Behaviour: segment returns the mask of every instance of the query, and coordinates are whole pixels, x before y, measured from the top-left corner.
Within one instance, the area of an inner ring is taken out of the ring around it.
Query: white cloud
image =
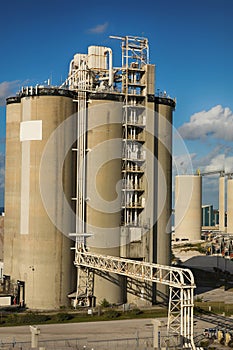
[[[191,116],[189,122],[182,125],[179,129],[181,136],[185,139],[193,140],[200,139],[205,139],[210,136],[213,138],[228,141],[233,141],[233,112],[227,107],[225,108],[220,105],[217,105],[209,110],[196,113]]]
[[[225,164],[227,159],[224,154],[218,154],[214,156],[209,160],[209,164],[205,166],[204,170],[201,172],[209,172],[216,171],[220,171],[225,169]]]
[[[204,157],[200,158],[195,161],[195,164],[200,164],[201,166],[199,167],[201,171],[201,173],[207,172],[218,171],[225,171],[225,173],[233,173],[233,156],[231,155],[227,155],[227,151],[226,153],[223,147],[221,147],[221,148],[217,146],[217,147]],[[219,152],[221,149],[221,153]]]
[[[5,81],[1,83],[0,84],[0,106],[4,106],[6,102],[6,98],[13,94],[15,94],[15,90],[17,89],[19,85],[19,81],[13,81],[7,82],[9,81]]]
[[[103,23],[105,24],[100,24],[95,26],[95,27],[89,29],[88,32],[91,33],[97,34],[102,33],[104,33],[106,30],[108,26],[108,22]]]

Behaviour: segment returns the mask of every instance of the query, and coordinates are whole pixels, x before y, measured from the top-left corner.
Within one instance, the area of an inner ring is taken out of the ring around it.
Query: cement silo
[[[67,304],[67,294],[73,288],[72,273],[73,268],[72,255],[70,251],[71,241],[57,229],[55,224],[51,220],[43,204],[40,189],[40,164],[47,141],[57,127],[74,113],[73,95],[68,90],[65,97],[63,92],[56,89],[37,87],[23,90],[19,97],[7,99],[7,122],[6,155],[5,226],[4,273],[10,276],[12,283],[24,283],[24,292],[16,296],[20,303],[26,302],[27,307],[35,309],[46,309],[57,308]],[[65,157],[64,153],[65,133],[58,144],[54,145],[50,160],[53,165],[43,175],[51,185],[57,175],[53,173],[62,165]],[[68,155],[64,165],[63,185],[67,198],[71,198],[70,183],[72,169]],[[47,196],[54,196],[53,203],[54,220],[58,217],[62,221],[63,211],[63,204],[59,194],[49,192]]]
[[[225,176],[220,175],[219,180],[219,231],[225,232]]]
[[[71,62],[68,77],[61,87],[39,87],[23,89],[18,96],[7,100],[7,151],[6,215],[5,274],[10,276],[12,281],[18,280],[25,288],[24,300],[29,308],[56,308],[67,303],[67,294],[75,291],[75,305],[96,299],[97,304],[105,298],[111,303],[132,302],[156,302],[156,296],[152,294],[151,284],[128,279],[127,282],[119,276],[77,267],[77,289],[73,284],[76,274],[72,269],[72,241],[67,237],[69,233],[75,240],[75,247],[88,252],[168,265],[171,257],[171,196],[172,114],[176,102],[165,94],[155,97],[155,66],[149,63],[148,39],[128,36],[122,38],[122,66],[120,70],[112,66],[112,51],[109,47],[90,46],[88,52],[75,54]],[[77,113],[71,129],[60,131],[58,139],[54,135],[75,111]],[[66,211],[66,201],[73,211]],[[60,195],[60,186],[64,190],[65,196]],[[69,223],[69,228],[63,230],[64,223]],[[168,292],[163,287],[162,292]]]
[[[154,242],[155,246],[153,250],[154,255],[153,262],[169,266],[171,263],[171,235],[172,229],[171,225],[172,207],[172,133],[173,111],[175,107],[175,101],[169,98],[163,97],[157,97],[155,107],[156,111],[155,115],[156,121],[156,136],[157,142],[155,150],[156,159],[157,159],[156,167],[157,177],[155,177],[155,189],[156,193],[155,198],[155,206],[157,209],[157,218],[154,233]],[[155,293],[159,295],[167,295],[167,287],[160,285],[155,286],[157,290]],[[160,298],[156,295],[155,299],[160,300]]]
[[[201,208],[202,200],[202,177],[198,175],[177,175],[175,181],[175,237],[181,239],[198,240],[201,238],[202,212]]]
[[[171,196],[172,190],[172,125],[173,121],[172,119],[175,103],[172,99],[160,97],[156,99],[156,104],[157,132],[156,134],[158,142],[157,149],[157,156],[159,169],[158,170],[158,176],[156,185],[157,193],[157,206],[158,210],[157,227],[157,261],[165,265],[170,265],[171,261],[171,230],[172,200]]]
[[[233,234],[233,180],[232,178],[228,178],[227,183],[227,233],[232,234]]]
[[[88,247],[93,252],[104,255],[120,256],[120,234],[121,212],[121,187],[121,158],[122,146],[121,142],[122,134],[122,104],[110,100],[110,94],[107,98],[97,94],[96,99],[89,97],[91,104],[88,110],[88,117],[87,148],[88,150],[86,164],[86,197],[85,210],[86,214],[85,221],[86,232],[92,232],[92,237],[88,238]],[[99,304],[105,297],[110,303],[122,303],[124,299],[122,288],[121,277],[118,275],[113,275],[111,281],[101,274],[94,273],[94,294]]]

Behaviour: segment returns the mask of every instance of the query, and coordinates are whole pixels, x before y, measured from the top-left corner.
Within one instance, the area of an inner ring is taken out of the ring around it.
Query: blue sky
[[[233,31],[233,0],[207,0],[125,1],[120,0],[115,3],[108,1],[85,1],[43,0],[38,1],[26,0],[12,0],[1,4],[0,20],[1,50],[0,85],[0,207],[3,202],[3,193],[5,137],[5,110],[4,103],[5,97],[13,94],[23,85],[33,85],[51,78],[53,84],[58,84],[66,78],[69,62],[75,52],[86,52],[89,45],[103,45],[112,47],[114,54],[114,66],[120,66],[120,41],[109,39],[109,35],[135,35],[148,37],[150,45],[150,62],[156,64],[156,88],[167,91],[171,97],[177,97],[177,107],[174,116],[174,125],[180,132],[192,157],[194,171],[198,168],[211,170],[226,165],[230,169],[233,159],[232,143],[233,139],[233,47],[232,43]],[[206,204],[210,202],[217,206],[216,190],[217,180],[213,178],[206,182],[202,201]],[[176,154],[177,159],[184,165],[182,170],[185,174],[185,162],[181,162],[182,154]]]

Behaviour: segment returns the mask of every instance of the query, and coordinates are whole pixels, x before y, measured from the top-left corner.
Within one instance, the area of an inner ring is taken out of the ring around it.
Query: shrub
[[[101,301],[100,305],[105,308],[110,306],[110,304],[105,298]]]
[[[204,347],[208,347],[210,344],[210,340],[209,339],[205,339],[200,342],[200,346],[206,348]]]
[[[56,320],[59,322],[67,321],[73,319],[73,315],[72,315],[68,313],[58,313],[56,316]]]
[[[27,324],[34,323],[44,323],[51,319],[48,315],[39,314],[35,313],[29,313],[25,315],[20,315],[20,317],[18,317],[19,323]]]
[[[50,320],[50,317],[47,315],[40,314],[32,312],[30,312],[26,314],[12,314],[8,316],[7,322],[11,324],[29,324],[44,323],[49,320]]]
[[[203,302],[203,297],[196,297],[195,301],[198,302]]]
[[[118,311],[114,310],[109,310],[105,312],[104,315],[104,317],[105,315],[107,319],[114,319],[119,317],[120,315],[120,313]]]
[[[143,313],[139,308],[135,308],[131,310],[129,310],[129,313],[132,315],[138,315]]]

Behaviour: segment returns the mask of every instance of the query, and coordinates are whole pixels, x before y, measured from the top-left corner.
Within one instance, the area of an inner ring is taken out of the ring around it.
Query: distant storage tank
[[[227,184],[227,233],[232,234],[233,234],[233,179],[228,179]]]
[[[5,201],[5,225],[4,274],[10,276],[12,282],[22,282],[26,289],[17,297],[17,302],[22,303],[26,301],[27,307],[37,309],[45,309],[58,308],[62,305],[67,305],[67,295],[74,287],[72,279],[73,259],[70,249],[71,241],[57,229],[50,219],[44,206],[40,190],[40,164],[47,141],[57,127],[74,113],[74,107],[72,93],[68,91],[66,95],[49,88],[40,90],[40,95],[25,90],[21,97],[8,98],[7,104],[6,168]],[[63,133],[60,138],[59,143],[54,145],[50,160],[51,167],[48,167],[45,176],[48,182],[52,186],[57,171],[65,158],[64,151],[64,145],[69,135]],[[69,156],[67,154],[63,169],[63,187],[68,199],[71,199],[71,180],[72,176]],[[49,192],[47,196],[52,196],[54,205],[51,209],[58,220],[68,220],[63,215],[63,202],[58,193]]]
[[[175,189],[175,237],[180,239],[185,238],[191,240],[199,240],[201,236],[201,225],[202,223],[201,218],[202,210],[201,212],[202,192],[202,177],[197,175],[180,175],[176,176]]]
[[[224,176],[220,176],[219,179],[219,231],[225,231],[225,178]]]

